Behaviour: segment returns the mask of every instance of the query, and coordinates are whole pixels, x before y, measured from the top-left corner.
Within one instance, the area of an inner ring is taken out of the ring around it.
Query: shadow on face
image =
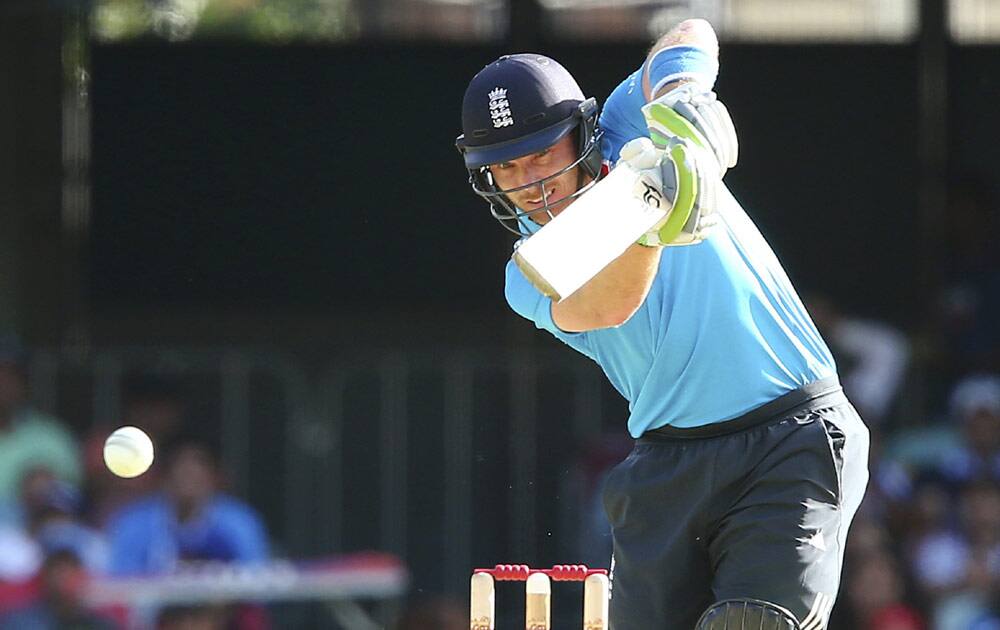
[[[495,184],[499,189],[512,191],[506,194],[510,201],[524,212],[533,212],[531,219],[542,226],[573,202],[568,198],[585,183],[581,179],[579,166],[573,167],[554,177],[558,173],[572,164],[578,159],[575,134],[570,133],[545,150],[505,162],[489,165]]]
[[[166,489],[170,496],[181,505],[187,507],[195,507],[204,503],[218,490],[218,470],[213,456],[206,447],[195,444],[186,444],[178,447],[170,459],[166,477]]]

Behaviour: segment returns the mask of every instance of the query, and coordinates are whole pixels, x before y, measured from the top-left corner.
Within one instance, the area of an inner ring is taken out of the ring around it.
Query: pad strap
[[[786,609],[770,602],[750,598],[724,600],[716,603],[706,610],[696,625],[694,630],[800,630],[800,626],[794,615]]]

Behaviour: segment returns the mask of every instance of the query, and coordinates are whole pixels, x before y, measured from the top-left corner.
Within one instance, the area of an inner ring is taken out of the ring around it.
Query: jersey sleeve
[[[505,288],[505,296],[509,305],[517,314],[534,323],[537,328],[546,330],[565,343],[590,356],[587,333],[574,333],[561,330],[554,322],[551,312],[552,300],[541,293],[526,278],[513,260],[509,260],[506,267]]]
[[[646,102],[642,90],[642,67],[630,75],[616,87],[606,100],[600,119],[600,127],[603,132],[601,149],[605,160],[609,161],[613,166],[618,160],[621,147],[629,141],[649,134],[641,109]]]
[[[258,563],[266,561],[269,556],[268,541],[265,528],[259,516],[249,506],[229,499],[219,511],[219,525],[229,548],[230,560],[242,563]]]
[[[107,569],[110,575],[120,576],[129,575],[138,575],[155,571],[164,571],[169,569],[176,555],[176,549],[163,538],[164,530],[162,519],[156,518],[160,512],[152,499],[147,499],[139,503],[126,507],[112,518],[105,529],[108,540],[109,554]],[[159,543],[159,553],[158,560],[164,563],[160,564],[151,562],[149,551]]]

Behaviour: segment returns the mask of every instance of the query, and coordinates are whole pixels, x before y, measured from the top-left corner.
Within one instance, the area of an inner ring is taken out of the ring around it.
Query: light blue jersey
[[[739,203],[727,192],[720,200],[720,223],[700,245],[664,248],[657,274],[644,304],[621,327],[578,333],[563,332],[552,322],[551,300],[535,290],[512,261],[507,264],[505,295],[513,310],[597,362],[629,404],[628,431],[637,438],[646,430],[668,425],[685,429],[733,419],[790,391],[836,373],[832,355],[816,329],[774,253]],[[645,103],[641,88],[641,71],[636,71],[616,88],[606,102],[599,122],[604,133],[602,148],[605,159],[616,161],[623,143],[648,133],[640,107]]]

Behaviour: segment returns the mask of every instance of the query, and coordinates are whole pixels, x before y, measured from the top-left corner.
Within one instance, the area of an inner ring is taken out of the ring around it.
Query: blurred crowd
[[[116,426],[94,426],[89,435],[75,435],[64,422],[33,407],[28,389],[26,350],[14,336],[0,336],[0,630],[101,630],[138,626],[177,630],[260,629],[270,627],[265,610],[249,604],[230,607],[163,607],[139,612],[147,618],[136,620],[136,611],[117,607],[100,608],[89,605],[86,597],[88,581],[97,576],[145,576],[165,574],[208,562],[261,563],[269,557],[268,536],[261,516],[244,502],[225,493],[215,446],[187,424],[184,397],[176,384],[165,378],[142,376],[126,380],[119,425],[135,425],[145,430],[159,447],[157,466],[136,479],[114,477],[103,464],[103,441]]]
[[[913,306],[915,323],[905,330],[873,317],[858,315],[824,294],[806,295],[807,307],[836,356],[844,388],[872,429],[871,482],[847,545],[842,590],[829,627],[840,630],[1000,630],[1000,233],[999,206],[986,183],[961,179],[950,188],[949,220],[939,239],[941,265],[925,300]],[[259,564],[269,559],[269,539],[261,516],[245,502],[226,493],[216,446],[191,424],[183,391],[169,379],[139,375],[124,381],[120,417],[94,425],[87,434],[73,433],[66,423],[33,407],[27,379],[28,353],[15,336],[0,334],[0,630],[107,629],[128,627],[130,611],[88,605],[86,584],[97,576],[150,576],[212,562]],[[631,444],[618,432],[581,458],[580,495],[585,504],[578,561],[605,567],[610,554],[610,541],[598,498],[601,474],[622,457]],[[147,611],[146,627],[176,630],[256,630],[274,626],[265,609],[249,604],[221,607],[166,607]],[[130,424],[147,431],[158,448],[157,465],[136,479],[115,478],[102,464],[103,441],[112,429]],[[417,603],[402,616],[400,629],[463,627],[463,606],[450,601]]]
[[[878,630],[1000,630],[1000,237],[1000,211],[990,183],[963,177],[954,181],[949,191],[949,225],[940,236],[938,291],[928,293],[926,302],[914,306],[921,318],[918,334],[905,335],[883,324],[847,316],[824,304],[813,312],[839,362],[844,386],[872,428],[871,482],[848,542],[841,598],[830,627]]]

